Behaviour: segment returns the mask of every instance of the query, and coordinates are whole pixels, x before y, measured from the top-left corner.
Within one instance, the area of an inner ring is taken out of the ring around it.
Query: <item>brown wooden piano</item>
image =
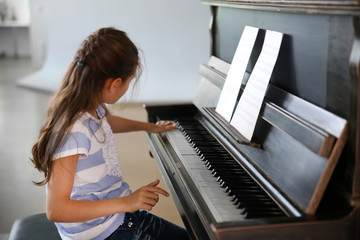
[[[149,121],[174,120],[179,128],[163,134],[148,134],[148,141],[151,153],[156,160],[192,239],[252,239],[360,239],[360,67],[360,2],[356,0],[223,0],[202,0],[211,8],[212,16],[210,20],[211,52],[208,62],[199,67],[199,87],[191,104],[175,105],[147,106]],[[273,71],[256,125],[252,142],[243,142],[239,133],[214,110],[216,106],[236,48],[245,26],[260,28],[246,72],[250,76],[261,50],[266,30],[278,31],[284,34],[278,58]]]

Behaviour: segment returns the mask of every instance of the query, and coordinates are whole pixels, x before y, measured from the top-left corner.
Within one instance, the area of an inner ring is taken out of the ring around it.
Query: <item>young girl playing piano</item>
[[[41,129],[38,140],[32,150],[33,157],[32,161],[37,169],[45,174],[45,179],[37,184],[47,184],[47,215],[50,220],[54,221],[62,238],[69,239],[188,239],[186,230],[149,213],[143,210],[150,210],[158,203],[159,195],[170,196],[166,191],[158,187],[159,179],[133,192],[129,188],[128,184],[123,180],[114,140],[113,133],[141,130],[149,132],[163,132],[176,128],[171,122],[161,122],[154,124],[126,119],[111,115],[105,105],[117,102],[127,90],[133,78],[138,79],[141,67],[138,51],[136,47],[124,32],[111,28],[103,28],[90,35],[81,45],[69,67],[61,85],[54,97],[49,108],[47,117]]]

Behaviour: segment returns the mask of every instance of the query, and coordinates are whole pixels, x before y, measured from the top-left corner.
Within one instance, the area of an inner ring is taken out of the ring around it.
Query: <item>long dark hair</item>
[[[63,138],[80,114],[92,108],[96,108],[96,102],[102,103],[102,92],[105,82],[108,78],[120,78],[125,81],[135,74],[137,80],[141,71],[141,65],[138,50],[132,41],[127,36],[125,32],[112,28],[102,28],[90,35],[80,46],[63,79],[61,86],[55,94],[51,102],[46,119],[42,127],[37,141],[32,148],[32,154],[33,158],[31,160],[39,171],[44,173],[45,179],[34,184],[41,185],[45,184],[50,180],[53,156],[57,149],[61,146]],[[106,111],[108,110],[103,106]]]

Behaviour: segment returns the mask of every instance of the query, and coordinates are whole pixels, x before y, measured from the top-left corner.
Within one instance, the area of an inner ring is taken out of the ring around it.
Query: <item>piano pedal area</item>
[[[188,146],[191,147],[197,156],[197,162],[189,162],[196,161],[196,158],[191,158],[188,163],[184,163],[187,170],[197,181],[196,185],[210,185],[201,190],[204,200],[210,205],[210,210],[218,222],[224,221],[230,221],[242,219],[273,218],[284,218],[288,216],[245,170],[237,162],[207,130],[202,124],[195,119],[187,118],[174,120],[178,128],[189,146],[177,143],[181,153],[187,159],[186,155],[192,152]],[[223,196],[214,196],[218,193],[211,193],[209,189],[213,190],[214,187],[219,188]],[[232,207],[225,206],[227,200]],[[213,179],[209,183],[208,177]],[[216,181],[216,185],[211,183]],[[215,209],[211,209],[211,204]],[[206,174],[203,169],[206,169]]]

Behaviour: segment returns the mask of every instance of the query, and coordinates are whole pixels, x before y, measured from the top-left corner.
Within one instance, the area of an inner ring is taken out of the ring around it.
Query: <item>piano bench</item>
[[[61,238],[54,223],[48,220],[45,213],[40,213],[42,214],[37,214],[33,215],[20,219],[16,220],[13,225],[10,233],[9,240],[23,240],[27,239],[46,240],[61,240]]]

